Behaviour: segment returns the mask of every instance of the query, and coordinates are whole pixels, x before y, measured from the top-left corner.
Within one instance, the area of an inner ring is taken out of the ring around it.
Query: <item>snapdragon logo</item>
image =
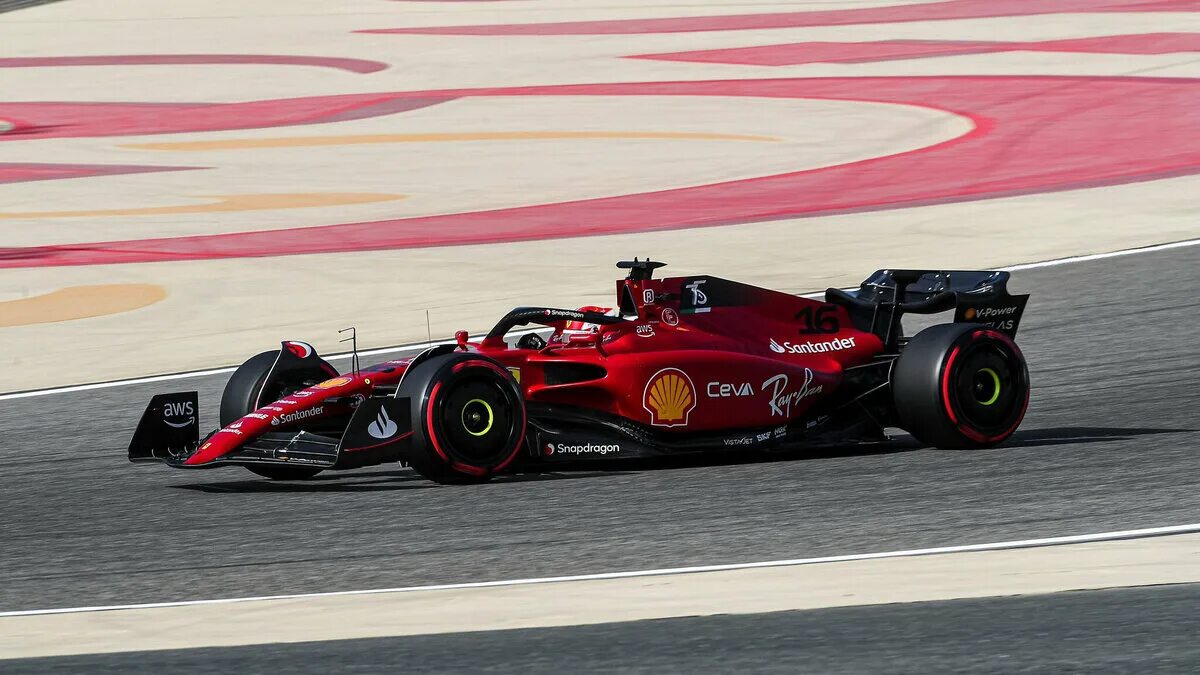
[[[620,446],[616,444],[596,444],[590,443],[573,445],[560,443],[558,444],[551,443],[547,445],[547,455],[558,454],[594,454],[605,455],[611,453],[616,453],[620,451]]]
[[[823,353],[848,349],[855,346],[855,338],[836,338],[828,341],[795,343],[787,341],[780,343],[771,338],[769,342],[770,349],[777,353],[804,353],[808,354],[815,353]]]

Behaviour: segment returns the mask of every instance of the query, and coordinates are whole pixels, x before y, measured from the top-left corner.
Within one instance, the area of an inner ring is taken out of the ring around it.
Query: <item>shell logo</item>
[[[343,376],[329,379],[315,385],[314,388],[321,389],[330,389],[345,385],[353,381],[353,378],[348,376]]]
[[[967,308],[964,314],[964,318],[969,321],[975,319],[977,312],[975,308]]]
[[[670,427],[687,425],[690,412],[696,407],[695,389],[690,377],[681,370],[674,368],[666,368],[656,373],[648,382],[643,395],[643,406],[651,414],[651,425]]]

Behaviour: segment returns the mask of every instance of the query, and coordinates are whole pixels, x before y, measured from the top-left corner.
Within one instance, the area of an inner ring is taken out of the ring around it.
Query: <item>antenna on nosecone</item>
[[[340,338],[339,343],[351,341],[352,353],[352,369],[356,378],[360,372],[359,358],[357,353],[356,334],[356,327],[350,327],[338,331],[339,335],[350,331],[350,337],[341,339]]]

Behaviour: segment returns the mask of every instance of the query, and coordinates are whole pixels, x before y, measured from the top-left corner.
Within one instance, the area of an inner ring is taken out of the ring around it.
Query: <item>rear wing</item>
[[[859,288],[849,292],[833,288],[826,290],[826,301],[848,307],[856,327],[880,335],[888,349],[896,348],[900,335],[900,320],[904,313],[933,314],[954,309],[954,321],[978,323],[1015,337],[1029,295],[1010,295],[1006,287],[1011,275],[1007,271],[885,270],[877,271],[861,283]]]

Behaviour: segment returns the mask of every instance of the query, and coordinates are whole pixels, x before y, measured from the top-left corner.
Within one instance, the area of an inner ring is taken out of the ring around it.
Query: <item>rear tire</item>
[[[258,354],[244,362],[231,376],[223,392],[220,407],[220,423],[223,428],[255,410],[266,379],[278,357],[279,351],[273,350]],[[323,360],[318,360],[320,365],[290,369],[273,377],[272,391],[265,392],[264,400],[269,399],[273,401],[337,374],[337,370]],[[273,480],[308,480],[321,472],[321,468],[293,466],[245,465],[248,470],[260,476]]]
[[[893,399],[901,427],[922,442],[940,448],[987,448],[1006,440],[1019,426],[1027,408],[1029,392],[1028,369],[1022,353],[1009,336],[979,324],[939,324],[923,330],[911,339],[897,360],[892,373]]]
[[[402,459],[425,478],[443,484],[485,483],[514,461],[524,444],[526,417],[523,393],[510,373],[494,361],[474,353],[460,352],[433,357],[420,363],[402,379],[396,396],[412,400],[412,440],[403,452]]]

